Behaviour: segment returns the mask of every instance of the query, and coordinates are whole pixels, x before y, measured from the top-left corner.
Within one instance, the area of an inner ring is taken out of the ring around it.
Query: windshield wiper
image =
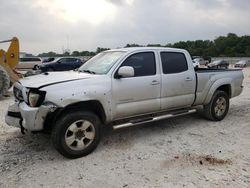
[[[93,74],[97,74],[93,71],[87,70],[79,70],[79,72],[83,72]]]

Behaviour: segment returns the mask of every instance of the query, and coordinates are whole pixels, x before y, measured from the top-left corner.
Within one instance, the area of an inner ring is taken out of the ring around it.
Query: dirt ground
[[[106,131],[100,144],[96,150],[91,154],[85,157],[74,160],[70,160],[63,157],[55,151],[51,144],[49,135],[39,134],[34,134],[22,135],[18,129],[7,126],[4,122],[4,118],[8,105],[13,102],[13,96],[0,101],[0,187],[97,187],[218,187],[250,187],[250,68],[244,70],[245,79],[244,84],[244,92],[238,97],[232,99],[229,113],[223,121],[219,122],[213,122],[203,119],[199,113],[187,116],[175,118],[135,127],[122,129],[115,131]]]

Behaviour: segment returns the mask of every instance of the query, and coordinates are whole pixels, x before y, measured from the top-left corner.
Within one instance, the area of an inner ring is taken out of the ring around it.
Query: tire
[[[223,91],[217,90],[214,94],[210,102],[206,105],[204,105],[204,116],[209,120],[216,121],[220,121],[224,119],[228,112],[229,108],[229,97],[227,93]]]
[[[52,68],[48,68],[46,72],[54,72],[54,69]]]
[[[0,97],[4,96],[7,92],[10,86],[10,78],[6,70],[0,65]]]
[[[38,64],[37,66],[36,64],[33,68],[33,70],[38,70],[39,68]]]
[[[100,121],[98,117],[94,113],[90,112],[75,111],[75,112],[72,111],[60,117],[58,121],[56,122],[55,126],[52,130],[52,142],[57,151],[65,157],[68,158],[73,159],[85,156],[91,153],[97,146],[100,140]]]

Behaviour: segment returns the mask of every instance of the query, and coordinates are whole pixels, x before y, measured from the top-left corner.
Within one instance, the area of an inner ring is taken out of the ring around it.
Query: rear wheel
[[[204,105],[204,114],[207,119],[214,121],[220,121],[224,119],[228,112],[229,108],[229,98],[227,93],[223,91],[219,91],[219,90],[215,92],[210,102],[206,105]]]
[[[100,138],[100,121],[98,117],[94,113],[90,112],[83,112],[77,111],[79,112],[72,112],[67,114],[63,116],[57,121],[55,126],[52,131],[52,141],[55,147],[59,153],[68,158],[78,158],[90,154],[97,146],[99,142]]]
[[[10,86],[10,79],[8,74],[6,70],[0,65],[0,97],[4,96],[7,92]]]

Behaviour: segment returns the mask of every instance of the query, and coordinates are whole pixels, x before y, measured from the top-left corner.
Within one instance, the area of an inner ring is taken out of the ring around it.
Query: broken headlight
[[[23,101],[23,98],[22,91],[16,87],[13,88],[14,97],[19,101]]]
[[[32,107],[36,107],[40,106],[43,102],[44,101],[46,92],[44,91],[42,91],[30,89],[29,93],[28,94],[28,105]]]

